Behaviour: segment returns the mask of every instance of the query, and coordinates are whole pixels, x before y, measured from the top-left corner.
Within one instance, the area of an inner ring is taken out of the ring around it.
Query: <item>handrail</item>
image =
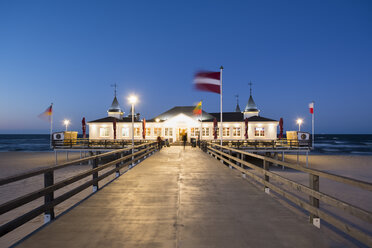
[[[217,144],[210,143],[211,145],[236,152],[246,155],[264,160],[268,162],[274,163],[297,170],[311,174],[324,177],[338,182],[344,183],[367,190],[372,191],[372,183],[363,181],[356,179],[339,175],[333,174],[334,173],[325,172],[320,170],[307,168],[282,161],[266,157],[266,156],[259,155],[244,151],[235,149],[229,147],[221,146]]]
[[[22,179],[28,178],[27,175],[30,177],[35,176],[35,173],[44,174],[44,183],[45,187],[14,199],[0,205],[0,215],[33,201],[41,197],[45,196],[44,204],[0,226],[0,237],[8,233],[32,219],[43,213],[50,216],[51,219],[54,219],[54,207],[65,200],[78,193],[90,186],[93,185],[93,193],[98,189],[98,182],[101,180],[114,173],[119,173],[121,169],[128,166],[154,152],[157,148],[157,142],[153,142],[133,147],[139,149],[139,151],[132,153],[127,153],[127,155],[123,156],[124,152],[129,152],[133,148],[127,148],[88,157],[83,159],[79,159],[65,163],[62,165],[51,168],[51,167],[39,170],[35,172],[22,174]],[[56,183],[53,183],[53,171],[67,166],[80,163],[88,160],[92,161],[92,169],[80,173]],[[56,198],[52,197],[55,191],[80,180],[93,174],[92,180],[84,183]],[[98,167],[98,158],[106,157],[118,153],[122,156],[113,160]],[[108,168],[115,165],[115,168],[109,170],[98,176],[98,172]],[[7,184],[15,181],[8,178],[1,181],[8,180]],[[14,176],[13,179],[21,180],[19,176]],[[48,184],[51,180],[52,184]]]
[[[213,142],[205,142],[201,148],[205,151],[208,152],[246,175],[247,175],[264,185],[265,189],[270,189],[302,208],[306,210],[311,214],[309,219],[321,218],[345,233],[365,244],[372,247],[372,237],[367,233],[356,226],[348,224],[332,215],[319,209],[319,201],[320,201],[338,208],[368,223],[372,223],[372,212],[363,209],[319,191],[319,177],[323,177],[371,191],[371,183],[359,180],[341,176],[326,172],[306,168],[289,163],[273,159],[263,156],[212,143]],[[310,187],[293,181],[269,171],[268,162],[288,167],[310,174]],[[277,181],[290,188],[309,195],[310,199],[310,203],[306,202],[297,196],[269,182],[269,178],[273,178]],[[233,152],[257,158],[263,160],[263,168],[231,155],[224,151]],[[246,166],[255,170],[262,174],[263,178],[237,165],[239,164]]]
[[[130,148],[125,148],[109,152],[91,156],[67,162],[65,162],[59,165],[53,165],[30,172],[23,173],[8,177],[1,179],[0,180],[0,186],[10,183],[25,179],[31,177],[35,176],[63,168],[74,164],[86,162],[92,159],[96,159],[123,152],[132,150],[132,147],[128,147]],[[152,143],[143,143],[145,144],[138,145],[133,147],[133,149],[136,149],[150,144]]]

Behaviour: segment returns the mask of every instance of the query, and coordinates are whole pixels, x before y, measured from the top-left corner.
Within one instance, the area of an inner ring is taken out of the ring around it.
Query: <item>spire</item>
[[[236,107],[235,112],[241,112],[239,104],[239,95],[237,95],[239,94],[235,95],[237,102],[237,103]]]
[[[116,83],[110,86],[113,87],[114,87],[114,98],[112,103],[110,107],[107,112],[108,112],[108,116],[110,116],[115,117],[120,119],[122,118],[124,113],[123,112],[120,106],[116,96],[117,90],[117,85]]]
[[[116,96],[115,96],[112,103],[110,108],[109,108],[108,112],[121,112],[121,109],[117,99]]]
[[[252,94],[252,83],[251,81],[248,85],[250,86],[250,96],[247,104],[245,108],[244,113],[245,118],[247,117],[254,116],[258,116],[259,111],[253,99]]]

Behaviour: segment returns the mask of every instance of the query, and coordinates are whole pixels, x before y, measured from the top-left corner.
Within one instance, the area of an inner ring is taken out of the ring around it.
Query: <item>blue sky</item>
[[[311,130],[311,116],[308,110],[308,102],[315,100],[316,133],[372,133],[371,96],[372,84],[372,6],[370,1],[339,1],[131,1],[43,1],[0,1],[0,133],[48,133],[49,124],[36,117],[54,102],[54,129],[63,130],[62,120],[67,117],[72,123],[71,128],[79,131],[82,117],[92,120],[106,116],[106,112],[113,99],[113,83],[118,83],[118,99],[125,112],[129,112],[128,95],[135,93],[141,98],[136,110],[149,119],[174,106],[193,105],[202,98],[204,109],[209,112],[219,112],[219,95],[210,93],[194,91],[192,87],[193,74],[199,70],[218,70],[220,65],[224,65],[224,111],[233,111],[236,105],[235,94],[240,95],[240,107],[244,109],[249,97],[249,80],[253,82],[253,96],[263,116],[279,120],[283,116],[285,130],[294,130],[296,117],[304,118],[304,130]]]

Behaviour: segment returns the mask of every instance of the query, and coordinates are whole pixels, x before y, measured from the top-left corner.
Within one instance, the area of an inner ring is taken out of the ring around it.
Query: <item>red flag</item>
[[[220,72],[215,72],[204,71],[196,73],[194,81],[195,88],[199,90],[213,92],[219,94],[220,94],[220,88],[221,84],[220,77]]]
[[[214,118],[213,123],[213,133],[214,139],[217,139],[217,131],[218,127],[217,124],[218,126],[217,120],[218,119]]]
[[[85,140],[86,136],[86,123],[85,118],[84,116],[82,120],[82,125],[83,137]]]
[[[51,121],[52,112],[52,108],[53,104],[51,104],[45,111],[38,116],[40,118],[44,120]]]
[[[146,137],[146,121],[144,117],[143,121],[142,126],[143,124],[142,133],[143,139],[147,138]]]
[[[314,102],[310,102],[312,103],[309,103],[309,110],[311,114],[314,114]]]
[[[116,140],[116,135],[117,123],[116,118],[114,118],[113,123],[113,130],[114,140]]]
[[[248,118],[245,118],[245,136],[244,134],[246,140],[247,138],[248,140]]]

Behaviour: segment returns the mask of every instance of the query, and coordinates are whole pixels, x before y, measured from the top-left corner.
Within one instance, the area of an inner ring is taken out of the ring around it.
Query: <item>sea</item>
[[[315,134],[315,148],[310,154],[342,155],[372,155],[372,134]],[[31,152],[36,151],[53,151],[50,147],[50,136],[47,134],[0,134],[0,152],[17,151]]]

